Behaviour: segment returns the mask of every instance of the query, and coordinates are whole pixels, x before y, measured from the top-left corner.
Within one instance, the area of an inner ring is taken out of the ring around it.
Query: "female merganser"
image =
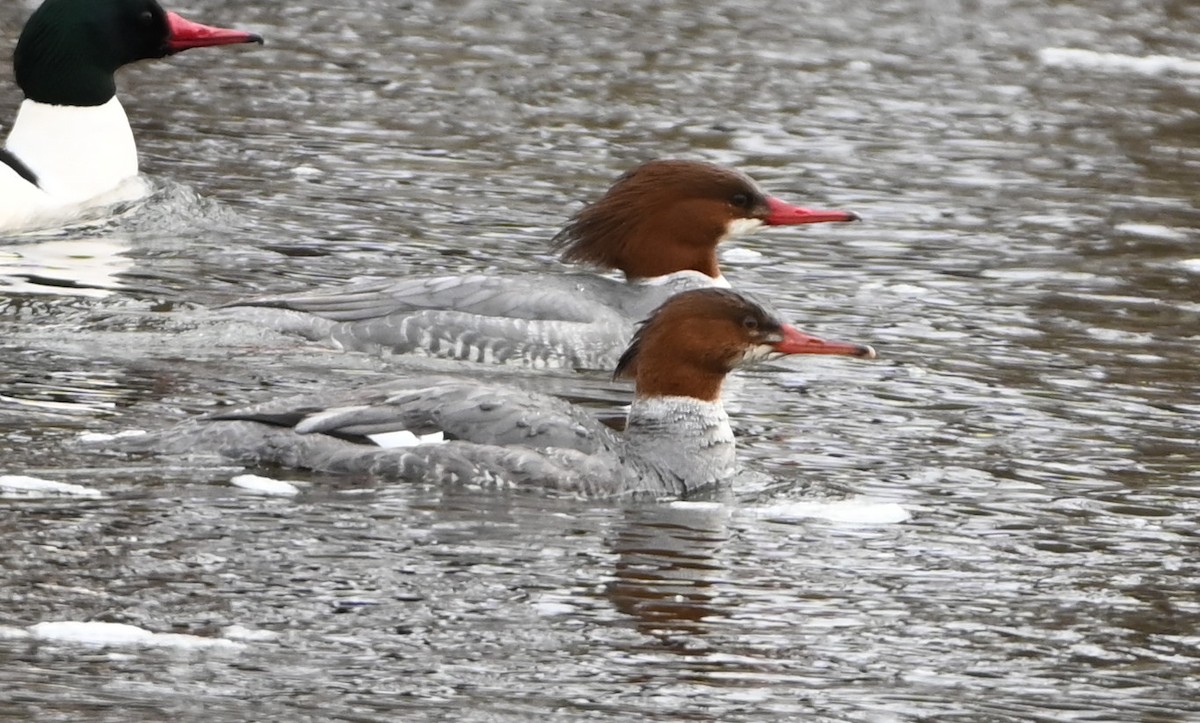
[[[458,379],[424,377],[370,386],[348,394],[318,394],[209,415],[132,443],[132,448],[170,453],[212,452],[245,465],[273,465],[428,484],[444,482],[484,486],[546,489],[587,496],[609,496],[631,494],[682,495],[728,479],[735,471],[734,436],[719,397],[723,380],[735,367],[778,354],[824,354],[874,358],[872,347],[819,339],[802,333],[736,292],[716,288],[686,291],[669,299],[643,323],[618,362],[614,377],[633,377],[636,391],[622,436],[564,400],[512,387]],[[417,434],[441,432],[452,441],[386,448],[379,441],[402,430]]]
[[[0,156],[0,232],[69,220],[86,209],[142,196],[145,187],[131,182],[138,175],[138,160],[133,136],[124,109],[115,96],[115,70],[136,60],[160,58],[191,48],[263,41],[257,34],[200,25],[165,10],[154,0],[47,0],[28,18],[13,56],[15,78],[25,97]]]
[[[729,285],[719,269],[716,248],[725,239],[764,227],[858,220],[858,215],[845,211],[820,211],[797,207],[767,195],[745,174],[708,163],[679,160],[656,160],[644,164],[621,176],[600,199],[577,213],[555,237],[564,260],[623,272],[625,281],[590,274],[508,277],[482,275],[403,278],[323,292],[268,296],[233,302],[237,316],[349,350],[422,354],[489,363],[592,369],[611,369],[632,334],[634,324],[674,293],[691,288]]]

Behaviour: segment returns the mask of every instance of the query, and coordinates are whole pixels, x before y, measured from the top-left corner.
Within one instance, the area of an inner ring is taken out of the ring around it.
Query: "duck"
[[[419,375],[347,391],[331,391],[272,401],[192,419],[164,432],[134,438],[132,450],[162,454],[211,455],[249,467],[284,467],[391,482],[539,491],[583,497],[683,497],[730,480],[737,471],[734,435],[721,401],[722,383],[732,370],[754,362],[785,355],[818,354],[874,359],[876,351],[868,345],[826,340],[803,333],[754,300],[733,290],[714,287],[684,291],[669,298],[641,324],[616,364],[614,378],[632,378],[635,390],[622,434],[563,399],[512,386],[457,377]],[[398,433],[424,440],[435,434],[444,441],[390,447]]]
[[[264,42],[259,34],[198,24],[165,9],[155,0],[47,0],[34,11],[23,28],[13,56],[14,77],[24,97],[0,155],[0,233],[67,223],[96,208],[139,198],[148,190],[138,177],[138,155],[127,115],[116,95],[115,71],[138,60],[162,58],[191,48]]]
[[[730,287],[718,264],[717,248],[724,240],[768,227],[860,220],[854,212],[818,210],[793,205],[765,193],[753,179],[738,170],[696,160],[658,159],[643,163],[620,176],[602,196],[576,213],[551,240],[563,262],[592,268],[588,272],[517,275],[484,274],[413,276],[354,284],[347,287],[240,299],[222,306],[237,319],[346,350],[386,355],[406,354],[544,369],[610,370],[622,354],[636,323],[671,295],[691,288]],[[620,279],[595,272],[619,272]]]

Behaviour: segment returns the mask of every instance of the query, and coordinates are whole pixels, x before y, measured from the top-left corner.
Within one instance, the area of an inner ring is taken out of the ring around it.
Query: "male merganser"
[[[25,97],[0,156],[0,232],[54,222],[63,223],[87,209],[142,196],[146,188],[133,182],[138,173],[138,160],[133,136],[124,109],[116,97],[114,73],[120,67],[138,60],[160,58],[192,48],[263,41],[257,34],[196,24],[164,9],[154,0],[47,0],[28,18],[13,56],[15,78]]]
[[[620,358],[614,375],[634,378],[635,392],[624,434],[618,434],[581,409],[561,399],[501,385],[455,379],[423,377],[370,386],[350,393],[310,395],[209,415],[132,443],[132,448],[177,454],[209,451],[246,465],[274,465],[429,484],[445,482],[482,486],[537,488],[588,496],[610,496],[630,494],[683,495],[730,478],[735,471],[734,436],[719,398],[724,377],[737,366],[781,354],[824,354],[874,358],[872,347],[821,339],[803,334],[735,291],[714,288],[687,291],[670,298],[643,323]],[[376,441],[403,430],[417,434],[441,432],[452,441],[386,449]]]
[[[487,275],[413,277],[358,285],[339,290],[260,297],[231,303],[237,316],[349,350],[422,354],[490,363],[610,370],[629,340],[635,323],[673,294],[691,288],[728,285],[719,268],[715,249],[725,239],[765,227],[857,220],[858,215],[845,211],[820,211],[797,207],[767,195],[744,173],[703,162],[656,159],[622,175],[599,200],[578,212],[554,238],[564,260],[623,272],[625,281],[589,274],[496,277]]]

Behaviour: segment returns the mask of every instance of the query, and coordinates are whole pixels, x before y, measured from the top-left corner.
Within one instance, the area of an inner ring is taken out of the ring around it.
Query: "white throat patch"
[[[772,345],[762,344],[750,347],[743,355],[743,363],[752,363],[776,357],[782,355]]]
[[[745,235],[753,232],[760,228],[764,225],[762,219],[745,218],[732,220],[728,223],[726,233],[722,240],[734,237]]]

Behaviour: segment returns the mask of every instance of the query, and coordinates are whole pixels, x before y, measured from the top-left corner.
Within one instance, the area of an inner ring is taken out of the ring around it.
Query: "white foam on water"
[[[1155,224],[1135,223],[1122,223],[1114,226],[1114,230],[1129,234],[1143,237],[1174,241],[1187,241],[1192,235],[1186,230],[1180,228]]]
[[[553,617],[572,614],[578,612],[579,608],[574,605],[550,599],[543,599],[532,603],[533,610],[536,615],[543,617]]]
[[[230,481],[232,485],[254,493],[273,496],[292,496],[300,494],[300,490],[296,483],[249,474],[234,476]]]
[[[0,626],[0,640],[8,640],[25,639],[30,637],[30,633],[26,629],[9,626]]]
[[[896,503],[872,501],[864,498],[850,498],[845,500],[829,501],[801,500],[778,503],[764,506],[747,508],[745,512],[762,519],[784,521],[804,519],[817,519],[831,522],[855,525],[876,525],[901,523],[910,519],[911,515],[905,508]]]
[[[732,247],[721,251],[720,256],[721,260],[734,264],[741,263],[754,263],[761,262],[764,258],[764,254],[758,251],[752,249],[737,247]]]
[[[727,506],[721,502],[706,501],[672,500],[667,506],[675,509],[708,512],[724,510]]]
[[[278,633],[268,630],[247,628],[240,625],[233,625],[225,628],[222,632],[225,639],[237,641],[250,642],[260,642],[273,640],[279,637]]]
[[[148,433],[144,430],[127,430],[116,433],[87,432],[79,434],[77,439],[81,442],[90,443],[104,442],[123,438],[143,436]]]
[[[1038,59],[1043,65],[1051,67],[1066,67],[1125,72],[1143,75],[1163,75],[1167,74],[1200,75],[1200,61],[1173,56],[1160,55],[1138,56],[1070,48],[1044,48],[1038,51]]]
[[[104,496],[100,490],[73,484],[59,482],[21,475],[1,475],[0,480],[0,496],[38,497],[55,496],[100,497]]]
[[[243,643],[222,638],[212,638],[183,634],[156,633],[133,625],[117,623],[74,621],[40,622],[26,629],[34,639],[56,643],[82,645],[92,647],[143,647],[166,648],[187,651],[219,649],[230,650],[239,650],[245,647]]]

